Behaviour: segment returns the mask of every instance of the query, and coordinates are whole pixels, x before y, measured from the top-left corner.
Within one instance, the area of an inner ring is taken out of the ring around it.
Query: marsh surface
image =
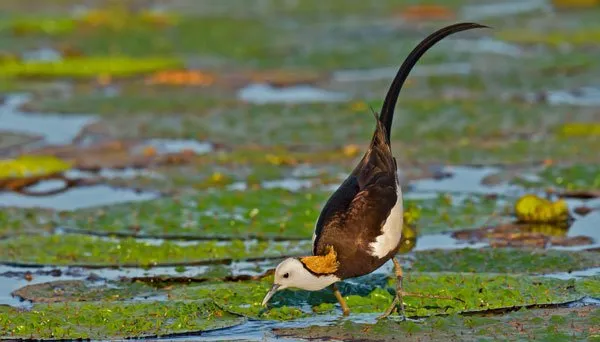
[[[270,2],[140,1],[128,8],[121,3],[71,0],[46,3],[7,0],[0,7],[0,338],[115,339],[159,336],[169,340],[353,340],[493,340],[565,339],[586,340],[600,337],[600,178],[599,25],[600,7],[597,1],[451,1],[428,7],[391,1]],[[398,66],[413,46],[430,32],[453,21],[478,21],[495,29],[464,32],[435,46],[414,70],[400,97],[392,134],[392,148],[398,162],[408,216],[401,258],[406,273],[407,313],[421,322],[374,321],[392,300],[394,283],[390,264],[367,276],[343,282],[340,287],[353,312],[343,319],[335,298],[329,291],[310,292],[285,290],[275,295],[268,310],[259,305],[272,280],[271,270],[284,256],[309,254],[314,224],[323,204],[365,151],[374,127],[372,109],[378,110]],[[514,204],[525,194],[565,200],[567,219],[530,225],[518,222]],[[457,298],[453,300],[422,297],[432,294]]]

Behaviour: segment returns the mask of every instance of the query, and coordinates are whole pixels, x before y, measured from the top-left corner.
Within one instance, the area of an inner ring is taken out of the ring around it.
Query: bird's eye
[[[289,273],[285,273],[283,276],[283,278],[287,278],[285,279],[289,278]]]

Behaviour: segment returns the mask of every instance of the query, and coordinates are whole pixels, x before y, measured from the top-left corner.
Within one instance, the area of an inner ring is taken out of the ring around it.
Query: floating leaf
[[[518,199],[515,205],[515,212],[519,221],[529,223],[545,223],[564,222],[569,219],[569,215],[567,203],[563,200],[559,200],[555,202],[550,201],[531,194],[527,194]]]
[[[4,179],[17,179],[37,177],[55,174],[63,172],[71,168],[71,164],[52,156],[38,156],[24,155],[14,159],[10,159],[0,160],[0,181]]]
[[[164,71],[158,72],[150,76],[146,81],[147,84],[156,85],[177,85],[206,86],[213,84],[215,80],[215,76],[211,74],[199,71],[191,70],[173,70],[171,71]]]
[[[123,77],[132,76],[138,74],[154,72],[154,71],[181,67],[182,63],[179,59],[175,58],[146,57],[142,58],[135,58],[120,56],[110,56],[106,57],[81,57],[66,59],[58,61],[12,61],[0,64],[0,76],[9,77],[63,77],[86,78],[102,76]]]

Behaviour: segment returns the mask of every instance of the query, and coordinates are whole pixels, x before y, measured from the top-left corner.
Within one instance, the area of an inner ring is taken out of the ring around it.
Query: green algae
[[[310,251],[310,242],[276,242],[262,241],[246,242],[239,240],[234,240],[225,242],[213,241],[200,241],[192,243],[180,244],[176,242],[164,241],[158,243],[130,238],[120,239],[110,239],[72,234],[64,235],[38,236],[17,236],[0,241],[0,262],[15,264],[58,265],[86,265],[98,267],[103,266],[144,266],[190,264],[199,264],[222,261],[277,257],[285,255],[301,255]]]
[[[243,322],[244,319],[224,311],[210,301],[184,301],[132,303],[104,303],[106,302],[36,304],[30,311],[24,312],[17,309],[0,307],[0,336],[11,338],[76,339],[113,339],[129,337],[147,337],[196,332],[234,326]]]
[[[480,273],[484,272],[499,273],[534,273],[538,274],[545,273],[564,272],[600,266],[600,260],[595,252],[575,252],[551,250],[528,250],[505,248],[500,249],[490,248],[476,249],[466,248],[458,250],[440,250],[420,251],[415,253],[416,259],[412,266],[413,270],[420,272],[467,272]]]
[[[404,341],[446,341],[450,340],[471,341],[503,340],[510,341],[522,341],[536,339],[547,341],[561,340],[580,341],[588,341],[598,337],[598,333],[595,329],[600,319],[600,309],[593,307],[576,308],[540,309],[530,310],[524,309],[501,316],[482,317],[478,316],[465,316],[453,314],[446,317],[432,317],[417,323],[409,321],[399,322],[388,320],[381,320],[374,324],[364,324],[347,321],[327,326],[311,326],[299,328],[283,328],[274,330],[275,335],[279,337],[298,338],[316,340],[343,339],[354,339],[364,341],[396,341],[400,338]]]

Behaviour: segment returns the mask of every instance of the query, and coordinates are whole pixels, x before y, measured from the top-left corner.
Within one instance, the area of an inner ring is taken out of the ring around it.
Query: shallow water
[[[566,105],[590,107],[600,106],[600,88],[596,87],[585,87],[575,90],[552,90],[544,93],[546,102],[551,105]],[[536,98],[536,95],[532,96]]]
[[[523,0],[521,1],[513,1],[496,3],[478,4],[466,6],[461,10],[460,17],[465,20],[474,21],[497,17],[507,17],[539,10],[550,10],[550,3],[546,0]]]
[[[440,179],[434,179],[430,178],[415,180],[410,183],[411,190],[415,192],[438,192],[484,194],[508,194],[520,191],[520,187],[512,186],[507,184],[491,185],[486,185],[482,184],[485,177],[499,173],[501,169],[493,167],[448,166],[443,168],[443,172],[451,173],[451,176]]]
[[[339,82],[352,82],[367,81],[390,80],[394,78],[398,70],[397,66],[392,67],[386,67],[370,69],[344,70],[337,71],[333,73],[333,80]],[[420,65],[415,67],[410,76],[417,77],[439,76],[452,75],[469,75],[472,71],[472,65],[468,63],[442,63],[444,64]]]
[[[144,142],[143,146],[150,146],[156,149],[157,153],[161,154],[178,153],[185,151],[190,151],[196,154],[205,154],[213,151],[213,144],[206,142],[199,141],[190,139],[151,139]]]
[[[243,101],[256,104],[283,103],[291,104],[308,103],[337,102],[341,102],[349,100],[349,96],[345,93],[335,92],[317,88],[313,86],[305,85],[292,86],[280,88],[265,84],[251,84],[238,91],[238,98]]]
[[[94,115],[63,115],[48,113],[27,113],[19,111],[19,107],[29,101],[30,96],[26,94],[11,94],[6,96],[5,101],[0,107],[0,130],[4,130],[39,136],[43,138],[45,143],[50,144],[69,144],[76,138],[84,127],[97,121],[98,117]]]
[[[159,197],[159,193],[143,191],[143,192],[128,189],[116,188],[105,185],[94,185],[71,188],[64,192],[53,195],[45,196],[29,196],[17,193],[9,192],[0,192],[0,207],[43,208],[66,211],[105,205],[122,203],[134,201],[142,201],[154,199]],[[33,191],[47,191],[61,188],[65,184],[61,181],[53,181],[43,181],[29,189]]]

